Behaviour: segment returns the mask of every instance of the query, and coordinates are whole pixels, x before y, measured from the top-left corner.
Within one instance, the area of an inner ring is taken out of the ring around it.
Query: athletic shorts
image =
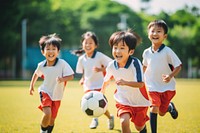
[[[100,89],[88,90],[87,90],[83,93],[86,93],[92,91],[96,91],[100,92],[101,91],[101,87]]]
[[[58,111],[58,110],[60,106],[61,101],[60,100],[58,101],[52,101],[48,94],[43,92],[40,92],[40,96],[41,104],[38,108],[42,110],[43,111],[42,107],[43,108],[46,107],[50,107],[51,109],[52,114],[52,118],[54,118],[55,119],[57,115]]]
[[[148,107],[133,107],[124,105],[117,103],[116,102],[117,111],[117,115],[119,118],[122,114],[127,113],[129,113],[131,118],[131,120],[136,126],[141,127],[144,125],[145,125],[146,121],[150,120],[149,119],[149,117],[147,115]]]
[[[159,111],[163,113],[166,113],[168,110],[168,106],[172,98],[175,96],[176,92],[177,91],[167,91],[165,92],[149,92],[149,94],[150,100],[152,104],[151,106],[154,106],[159,107]]]

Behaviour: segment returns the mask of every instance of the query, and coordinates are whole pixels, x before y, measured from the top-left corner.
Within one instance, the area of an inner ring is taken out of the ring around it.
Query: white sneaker
[[[111,117],[108,121],[108,129],[111,130],[114,128],[114,116],[112,114]]]
[[[89,129],[96,129],[98,125],[98,118],[93,118],[91,123],[89,127],[91,128]]]
[[[47,133],[47,129],[46,131],[43,131],[41,128],[40,131],[40,133]]]

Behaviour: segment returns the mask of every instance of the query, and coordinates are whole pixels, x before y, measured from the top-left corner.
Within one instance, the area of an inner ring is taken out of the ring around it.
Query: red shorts
[[[87,90],[83,93],[86,93],[92,91],[96,91],[100,92],[101,91],[101,87],[100,89],[88,90]]]
[[[58,111],[58,110],[60,106],[61,101],[52,101],[48,94],[43,92],[40,92],[41,105],[37,108],[41,109],[43,111],[42,107],[43,108],[46,107],[50,107],[51,108],[52,118],[54,118],[55,119],[57,115]]]
[[[163,113],[166,113],[168,109],[168,106],[172,98],[175,96],[176,92],[177,91],[167,91],[165,92],[149,92],[149,94],[150,100],[152,104],[151,106],[154,106],[159,107],[159,111]]]
[[[119,118],[122,114],[127,113],[129,113],[131,117],[131,121],[137,126],[142,127],[144,124],[145,126],[146,121],[150,120],[149,119],[149,117],[147,115],[148,107],[134,107],[118,104],[120,103],[116,103],[117,111],[117,115]]]

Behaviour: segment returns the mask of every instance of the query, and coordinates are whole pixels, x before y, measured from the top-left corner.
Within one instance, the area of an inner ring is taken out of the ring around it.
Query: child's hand
[[[116,82],[117,85],[126,85],[126,81],[125,81],[122,79],[118,80]]]
[[[63,79],[64,78],[60,77],[57,77],[56,81],[59,83],[63,82],[62,78]]]
[[[95,67],[94,66],[93,71],[97,72],[101,72],[102,70],[102,68]]]
[[[163,82],[167,83],[171,80],[171,76],[169,75],[165,75],[163,74],[162,76]]]
[[[80,85],[83,85],[84,81],[84,78],[82,77],[79,82]]]
[[[80,80],[79,83],[81,85],[83,85],[83,80]]]
[[[30,95],[33,95],[34,89],[33,87],[30,87],[29,92]]]

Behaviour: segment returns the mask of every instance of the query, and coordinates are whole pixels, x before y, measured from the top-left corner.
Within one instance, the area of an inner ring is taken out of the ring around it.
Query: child
[[[148,96],[144,85],[143,78],[143,74],[142,65],[140,61],[136,58],[130,56],[134,53],[136,45],[140,43],[141,39],[136,33],[132,33],[129,29],[128,31],[122,31],[116,32],[112,34],[109,40],[109,43],[112,49],[112,54],[115,60],[109,63],[109,64],[106,69],[106,75],[104,79],[104,81],[101,92],[104,93],[107,85],[108,85],[111,77],[113,76],[113,79],[114,77],[117,88],[115,92],[114,97],[116,101],[117,112],[117,116],[120,118],[120,122],[122,130],[122,133],[131,133],[130,124],[130,119],[134,124],[136,129],[142,133],[147,133],[145,124],[149,119],[147,115],[148,106],[150,106],[150,101],[148,100]]]
[[[171,102],[170,102],[175,95],[175,81],[174,76],[178,74],[181,69],[181,62],[175,53],[168,47],[163,44],[163,42],[167,37],[168,28],[166,23],[162,20],[156,20],[151,22],[150,22],[148,26],[148,37],[150,40],[152,44],[152,46],[147,49],[143,52],[143,66],[145,81],[145,83],[148,89],[150,98],[152,105],[150,111],[150,124],[152,133],[156,133],[157,131],[157,114],[159,113],[160,116],[164,116],[168,111],[170,113],[173,119],[175,119],[178,117],[178,113],[173,103]]]
[[[96,51],[97,45],[98,45],[98,41],[96,36],[94,33],[90,32],[87,32],[82,35],[82,41],[81,39],[82,47],[83,51],[84,49],[85,54],[81,55],[78,60],[76,70],[77,73],[82,73],[83,75],[80,81],[80,84],[83,85],[84,91],[86,93],[90,91],[100,91],[103,81],[104,76],[103,72],[105,71],[105,68],[107,65],[112,59],[100,52]],[[114,127],[114,116],[109,114],[108,109],[105,113],[105,114],[108,118],[108,127],[111,131]],[[97,118],[93,118],[91,123],[89,127],[92,129],[95,129],[98,125],[98,120]],[[78,52],[80,55],[80,50]]]
[[[30,90],[30,95],[33,95],[35,82],[37,81],[38,77],[40,77],[44,78],[43,84],[39,87],[39,92],[41,101],[41,105],[39,107],[43,112],[43,114],[41,122],[41,128],[40,133],[51,133],[53,129],[55,120],[60,106],[61,100],[63,96],[64,88],[66,84],[66,82],[73,79],[73,75],[74,73],[72,69],[67,62],[62,59],[59,59],[58,57],[60,50],[60,45],[61,39],[55,34],[47,36],[45,36],[41,37],[39,43],[40,44],[41,52],[46,59],[38,64],[37,68],[34,73],[31,80],[30,87],[29,92]]]

